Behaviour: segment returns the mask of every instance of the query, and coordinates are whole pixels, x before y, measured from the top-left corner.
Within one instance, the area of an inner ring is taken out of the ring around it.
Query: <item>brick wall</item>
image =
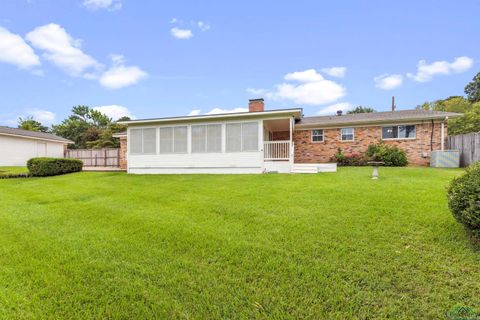
[[[273,139],[273,141],[286,140],[290,140],[290,131],[275,131],[272,133]]]
[[[330,162],[331,157],[336,153],[338,148],[341,148],[345,154],[354,153],[362,153],[366,151],[369,144],[373,142],[377,142],[381,137],[381,126],[374,126],[370,127],[359,127],[355,128],[355,141],[351,142],[344,142],[340,141],[340,128],[324,129],[324,142],[311,142],[311,130],[298,130],[294,132],[293,138],[295,146],[295,162],[300,163],[323,163]],[[395,145],[402,149],[406,152],[410,165],[421,166],[427,166],[430,161],[430,143],[432,128],[432,122],[425,122],[416,126],[416,139],[410,140],[385,140],[384,143],[390,145]],[[433,133],[433,150],[439,150],[441,147],[441,123],[435,123]],[[445,124],[445,138],[447,135],[447,127]],[[427,158],[421,156],[426,153]]]
[[[121,137],[120,140],[120,152],[119,161],[120,169],[125,170],[127,170],[127,137]]]

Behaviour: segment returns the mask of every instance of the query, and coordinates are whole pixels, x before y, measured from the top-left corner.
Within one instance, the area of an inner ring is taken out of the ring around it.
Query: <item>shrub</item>
[[[337,153],[332,157],[331,161],[336,162],[338,166],[362,166],[366,165],[368,160],[363,154],[354,152],[350,154],[346,155],[343,152],[340,148],[338,148]]]
[[[464,225],[469,230],[470,230],[476,239],[480,239],[480,162],[477,163],[470,166],[463,175],[454,179],[451,183],[448,189],[448,204],[451,211],[456,220]]]
[[[373,161],[383,161],[385,166],[406,166],[408,163],[407,157],[405,151],[402,150],[395,146],[384,145],[381,141],[377,144],[370,144],[367,149],[366,156]]]
[[[75,159],[53,158],[33,158],[27,161],[27,166],[32,177],[33,176],[41,177],[44,176],[51,176],[64,174],[73,172],[77,172],[82,170],[83,164],[81,160]]]

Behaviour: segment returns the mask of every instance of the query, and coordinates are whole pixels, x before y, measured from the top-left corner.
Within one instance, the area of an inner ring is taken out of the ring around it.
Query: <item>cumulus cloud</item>
[[[41,65],[39,57],[35,53],[33,49],[25,42],[23,38],[18,35],[11,33],[6,29],[0,26],[0,62],[3,62],[15,65],[20,68],[25,69],[30,68]]]
[[[132,85],[137,83],[147,77],[147,73],[138,67],[136,66],[125,66],[125,61],[123,55],[113,55],[112,58],[113,66],[101,75],[99,81],[102,86],[109,89],[118,89]]]
[[[198,28],[202,31],[204,32],[210,30],[211,26],[208,24],[202,21],[198,21],[197,24]]]
[[[134,119],[135,118],[129,110],[129,109],[123,106],[117,105],[107,105],[103,106],[99,106],[92,108],[106,115],[114,120],[117,120],[122,117],[126,116],[132,119]]]
[[[391,90],[396,88],[402,85],[403,81],[403,76],[399,74],[385,74],[374,77],[375,86],[380,89],[385,90]]]
[[[189,116],[196,116],[200,114],[201,112],[201,110],[197,109],[195,109],[191,111],[188,115]]]
[[[342,103],[337,103],[323,108],[317,112],[317,115],[335,115],[337,111],[341,110],[344,114],[345,113],[350,110],[353,109],[353,105],[351,103],[347,102],[340,102]]]
[[[83,5],[87,8],[91,10],[107,9],[112,11],[121,9],[121,8],[123,4],[122,0],[84,0]]]
[[[175,27],[170,30],[172,36],[178,39],[189,39],[194,36],[192,30],[188,29],[183,29],[176,27]]]
[[[322,72],[330,76],[335,77],[342,78],[345,76],[347,69],[346,67],[332,67],[328,68],[325,68],[321,69]]]
[[[51,23],[36,28],[26,35],[26,39],[36,48],[44,51],[43,57],[73,76],[80,76],[88,69],[97,68],[101,65],[92,57],[81,51],[81,41],[73,38],[58,24]]]
[[[236,107],[238,108],[229,109],[215,108],[206,113],[207,115],[216,114],[233,113],[248,112],[248,108]]]
[[[27,112],[30,115],[36,120],[42,123],[43,124],[48,126],[55,122],[56,114],[50,111],[38,109],[28,109]]]
[[[276,100],[284,100],[293,101],[294,103],[310,105],[320,105],[334,102],[346,95],[346,89],[339,84],[333,81],[324,79],[317,71],[313,69],[303,71],[290,73],[285,75],[284,79],[294,81],[300,83],[284,83],[277,85],[274,91],[267,92],[266,97]]]
[[[426,60],[420,60],[417,65],[417,70],[415,74],[409,73],[406,75],[410,78],[418,82],[428,82],[432,80],[434,76],[439,75],[448,75],[452,73],[460,73],[465,71],[469,69],[473,66],[473,59],[465,56],[455,58],[452,62],[449,62],[444,60],[440,61],[436,61],[429,64]]]

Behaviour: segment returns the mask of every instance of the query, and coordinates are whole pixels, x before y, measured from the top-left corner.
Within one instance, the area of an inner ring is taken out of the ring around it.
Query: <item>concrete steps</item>
[[[297,173],[310,174],[314,174],[319,172],[318,167],[318,165],[314,164],[293,164],[291,169],[291,173]]]

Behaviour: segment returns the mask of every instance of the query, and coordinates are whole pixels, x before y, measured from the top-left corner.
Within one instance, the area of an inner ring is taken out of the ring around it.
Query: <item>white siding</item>
[[[188,136],[188,143],[189,149],[187,153],[179,154],[133,154],[128,153],[128,172],[137,174],[182,173],[261,173],[263,170],[263,129],[262,120],[246,120],[242,122],[256,122],[258,125],[258,145],[257,151],[241,152],[229,152],[225,150],[225,128],[227,121],[219,122],[199,123],[188,125],[188,134],[194,129],[193,141]],[[221,140],[222,144],[218,152],[205,152],[206,146],[200,149],[198,138],[203,132],[196,132],[195,125],[203,125],[206,124],[221,124],[221,131],[218,127],[211,133],[216,135],[221,132],[222,136]],[[129,127],[128,134],[130,139],[130,131],[141,127],[141,126]],[[159,132],[161,127],[168,127],[168,125],[163,126],[157,126]],[[238,123],[243,121],[230,121]]]
[[[63,158],[63,142],[54,142],[25,138],[0,135],[0,166],[26,166],[26,162],[31,158],[40,156],[55,157]]]

